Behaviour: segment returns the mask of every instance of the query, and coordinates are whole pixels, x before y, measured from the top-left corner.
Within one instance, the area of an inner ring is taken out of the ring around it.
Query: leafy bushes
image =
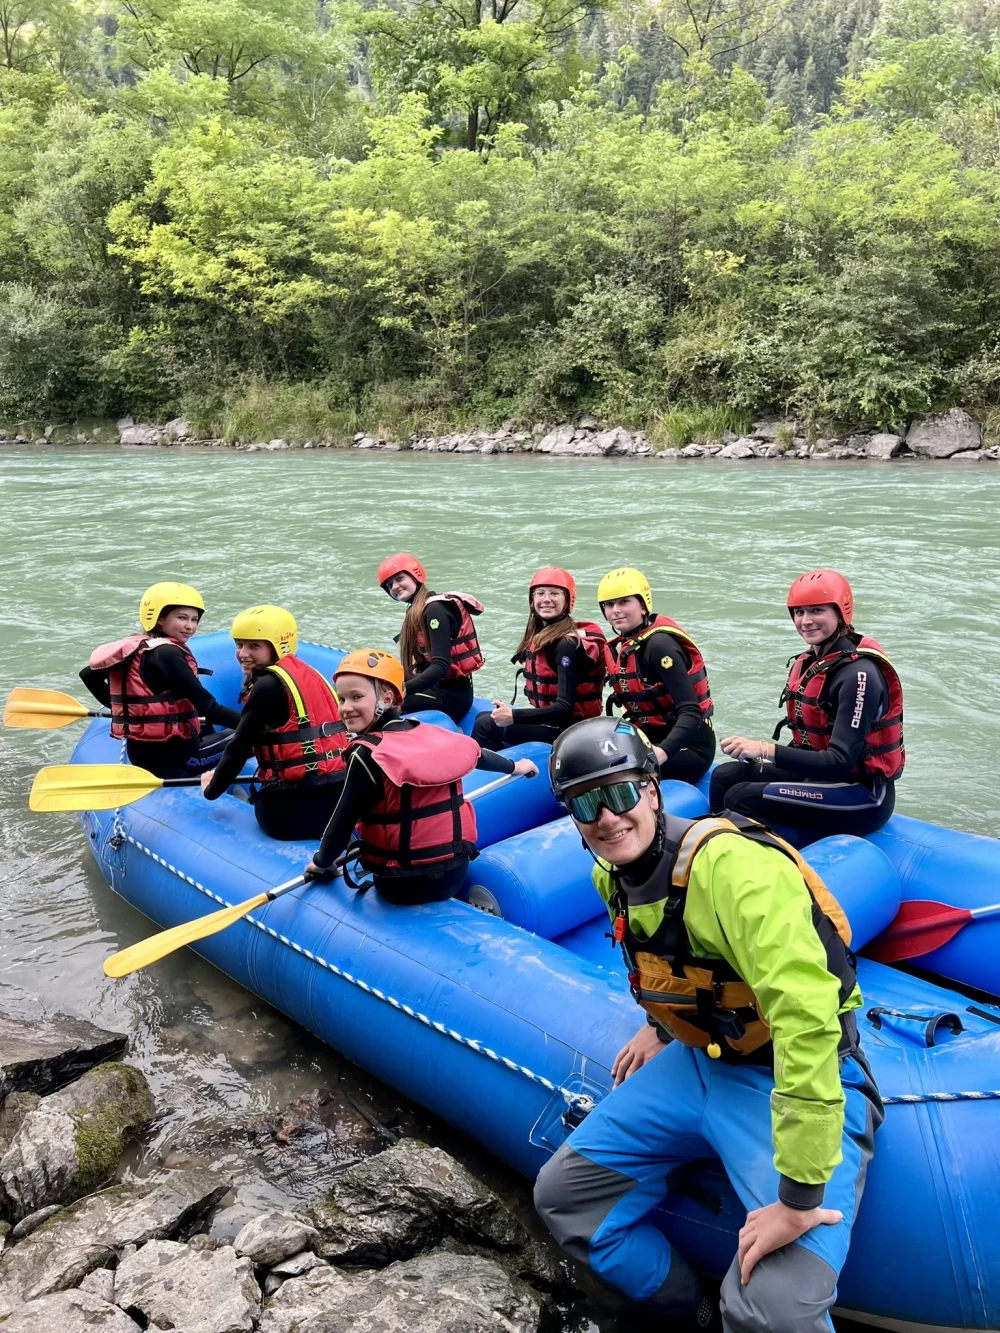
[[[681,66],[652,40],[585,73],[570,34],[539,45],[538,12],[495,29],[450,31],[445,7],[407,20],[386,11],[331,10],[250,0],[228,7],[192,0],[165,12],[131,3],[122,23],[80,31],[83,0],[62,14],[74,33],[74,61],[0,72],[0,406],[8,413],[124,412],[187,416],[225,435],[304,437],[588,412],[649,428],[666,443],[719,435],[768,410],[789,410],[805,422],[886,425],[961,397],[987,411],[1000,399],[1000,197],[993,99],[1000,59],[986,38],[951,27],[928,33],[919,0],[898,0],[870,58],[831,103],[829,66],[810,94],[830,112],[794,126],[777,84],[801,90],[785,24],[779,77],[768,90],[746,69],[703,53]],[[352,15],[373,45],[378,108],[362,96],[367,66],[350,44]],[[658,83],[644,64],[645,114],[622,91],[656,49],[662,66]],[[957,72],[946,90],[915,78],[938,61]],[[520,50],[549,62],[515,78]],[[235,47],[225,39],[237,16],[248,41]]]

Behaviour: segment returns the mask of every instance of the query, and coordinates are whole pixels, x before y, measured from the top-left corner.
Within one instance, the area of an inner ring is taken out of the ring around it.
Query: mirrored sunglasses
[[[571,815],[577,822],[588,824],[595,822],[599,817],[602,807],[613,813],[623,814],[635,808],[640,799],[642,786],[647,784],[631,781],[624,781],[619,783],[594,788],[584,793],[567,799],[567,806]]]

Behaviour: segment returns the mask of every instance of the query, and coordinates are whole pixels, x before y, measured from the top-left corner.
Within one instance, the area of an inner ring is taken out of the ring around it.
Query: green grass
[[[750,413],[723,406],[709,407],[676,407],[654,417],[650,423],[648,431],[650,442],[661,447],[672,447],[681,448],[690,443],[708,444],[721,442],[726,431],[732,431],[738,435],[746,433],[752,425]]]

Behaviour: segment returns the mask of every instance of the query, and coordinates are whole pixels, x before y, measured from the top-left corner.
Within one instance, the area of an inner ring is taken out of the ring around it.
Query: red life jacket
[[[787,684],[779,702],[785,705],[787,715],[778,727],[790,726],[792,733],[791,746],[819,751],[828,750],[833,729],[834,717],[826,708],[823,696],[832,671],[844,664],[868,657],[877,663],[886,681],[889,697],[886,713],[878,719],[866,736],[864,754],[854,772],[854,776],[893,780],[901,774],[905,761],[903,737],[903,697],[900,679],[894,667],[876,640],[863,635],[857,647],[842,638],[829,654],[819,659],[808,649],[793,660]]]
[[[666,687],[658,683],[649,684],[640,676],[638,662],[639,653],[643,642],[658,630],[666,630],[684,646],[690,659],[688,671],[703,718],[707,720],[712,717],[714,710],[704,658],[692,639],[674,620],[662,615],[656,615],[648,626],[636,633],[621,636],[606,646],[606,658],[608,678],[615,697],[631,720],[643,728],[668,732],[676,723],[678,714],[675,702]]]
[[[345,761],[342,753],[348,741],[334,689],[319,672],[294,655],[288,655],[266,669],[282,682],[290,711],[287,721],[279,727],[267,730],[253,750],[258,766],[257,776],[262,785],[279,784],[284,786],[344,771]]]
[[[194,676],[198,673],[197,661],[186,646],[173,639],[142,633],[100,646],[92,652],[89,665],[93,670],[109,672],[110,702],[112,719],[111,736],[117,739],[125,738],[143,742],[163,742],[174,739],[190,740],[199,735],[201,726],[197,707],[187,699],[177,699],[167,692],[155,693],[144,680],[141,671],[142,660],[149,650],[168,643],[180,648]]]
[[[428,609],[433,602],[453,602],[461,611],[461,621],[458,632],[451,644],[451,666],[444,679],[452,680],[468,676],[485,664],[471,616],[482,614],[484,607],[477,599],[463,592],[449,592],[444,594],[431,594],[426,603]],[[415,673],[419,673],[431,663],[429,644],[422,625],[416,635]]]
[[[379,803],[357,823],[362,865],[380,875],[407,875],[462,855],[475,856],[477,829],[473,808],[463,797],[461,779],[473,770],[482,751],[470,738],[418,720],[404,719],[388,724],[382,732],[356,737],[347,750],[362,746],[369,751],[384,776],[384,793]]]
[[[602,709],[602,693],[605,674],[604,652],[606,641],[601,627],[591,621],[576,622],[585,665],[576,682],[576,692],[572,715],[574,721],[600,716]],[[539,651],[529,644],[523,661],[525,695],[531,707],[538,708],[554,705],[558,697],[558,674],[551,661],[552,645]]]

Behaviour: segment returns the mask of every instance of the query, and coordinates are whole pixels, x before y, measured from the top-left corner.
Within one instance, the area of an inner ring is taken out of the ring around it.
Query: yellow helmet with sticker
[[[632,567],[623,567],[611,571],[604,576],[599,585],[597,599],[599,604],[631,596],[637,596],[642,600],[649,615],[653,613],[653,595],[648,581],[642,572]]]
[[[235,640],[257,640],[271,643],[279,659],[294,653],[298,645],[298,634],[296,621],[292,614],[284,608],[271,605],[259,605],[247,609],[235,617],[229,635]]]
[[[180,606],[191,607],[203,614],[205,610],[205,604],[200,593],[190,585],[171,581],[164,581],[152,585],[144,592],[139,605],[139,621],[143,630],[148,632],[154,629],[159,618],[168,607]]]

